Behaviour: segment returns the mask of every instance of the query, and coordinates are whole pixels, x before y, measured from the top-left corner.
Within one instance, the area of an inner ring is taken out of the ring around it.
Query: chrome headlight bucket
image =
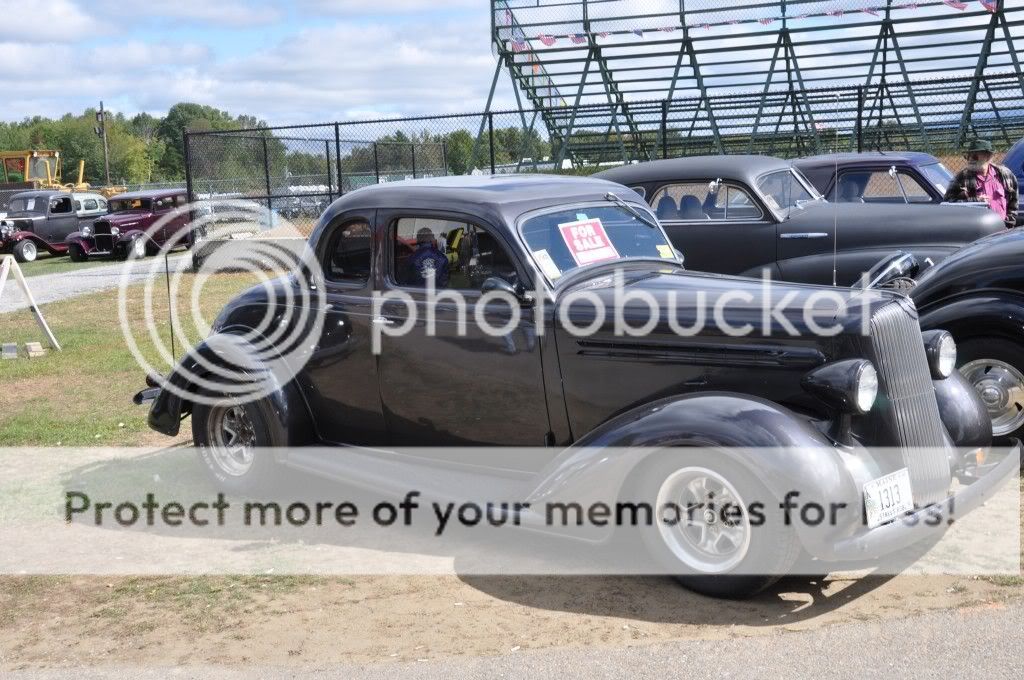
[[[92,230],[91,226],[86,225],[86,226],[81,227],[80,232],[83,237],[90,237],[92,234]]]
[[[878,393],[878,375],[872,363],[865,359],[851,359],[826,364],[815,369],[806,375],[801,382],[803,388],[845,414],[862,415],[871,410]]]
[[[120,234],[120,230],[117,226],[112,226],[110,229],[110,233],[112,237],[118,237]]]
[[[12,236],[15,230],[15,228],[13,224],[4,221],[0,223],[0,238],[6,239]]]
[[[930,330],[922,333],[926,354],[933,379],[947,379],[956,368],[957,354],[956,342],[948,331],[940,330]]]

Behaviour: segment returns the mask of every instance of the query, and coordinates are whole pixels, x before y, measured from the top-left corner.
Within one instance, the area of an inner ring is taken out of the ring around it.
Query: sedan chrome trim
[[[786,233],[780,234],[780,238],[785,239],[809,239],[826,238],[830,235],[826,232],[795,232],[793,233]]]

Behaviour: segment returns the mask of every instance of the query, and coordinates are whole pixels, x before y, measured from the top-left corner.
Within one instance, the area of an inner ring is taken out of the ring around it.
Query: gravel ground
[[[769,635],[718,640],[699,640],[613,648],[569,648],[535,651],[513,651],[497,657],[464,657],[422,662],[365,665],[349,664],[311,665],[298,667],[240,666],[120,667],[10,673],[10,678],[200,678],[223,679],[248,678],[420,678],[426,680],[450,680],[454,678],[518,678],[545,677],[598,679],[603,678],[804,678],[832,679],[949,677],[956,678],[981,677],[993,680],[1020,677],[1020,649],[1024,636],[1024,604],[1018,601],[1007,605],[993,604],[895,620],[848,623],[808,632],[781,632]]]
[[[28,286],[36,302],[41,305],[46,303],[105,290],[116,288],[119,284],[125,263],[117,262],[107,266],[84,269],[70,270],[66,273],[47,274],[27,278]],[[25,298],[20,287],[12,274],[8,279],[0,299],[0,314],[27,308],[29,303]],[[143,282],[151,273],[153,260],[147,259],[131,263],[131,283]],[[167,259],[172,272],[189,266],[191,261],[187,253],[173,255]],[[161,275],[165,272],[164,264],[161,260],[156,266],[155,271]]]

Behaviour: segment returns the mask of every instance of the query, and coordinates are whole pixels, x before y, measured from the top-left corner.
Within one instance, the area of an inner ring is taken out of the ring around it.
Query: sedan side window
[[[762,211],[746,189],[724,183],[706,182],[689,182],[665,186],[658,190],[650,200],[659,220],[710,221],[760,220],[763,216]]]
[[[850,171],[841,173],[838,184],[838,202],[871,203],[923,203],[932,201],[927,191],[915,177],[904,171],[892,172],[883,170],[865,171]]]
[[[96,210],[98,206],[96,199],[87,199],[84,203],[84,208],[87,210]]]
[[[393,228],[393,277],[397,285],[411,287],[426,287],[428,279],[432,277],[437,289],[447,288],[478,291],[487,277],[496,276],[513,283],[517,280],[516,269],[503,244],[482,228],[465,222],[428,218],[400,218]]]
[[[345,225],[337,229],[328,248],[328,261],[325,270],[327,278],[334,281],[342,281],[364,283],[369,280],[371,267],[372,233],[369,223],[360,221]]]

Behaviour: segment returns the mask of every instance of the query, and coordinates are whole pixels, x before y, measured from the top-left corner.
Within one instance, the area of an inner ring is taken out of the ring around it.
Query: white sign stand
[[[38,324],[48,339],[51,347],[57,351],[61,351],[60,345],[46,322],[31,293],[18,263],[12,255],[4,255],[0,261],[0,298],[2,298],[3,291],[10,272],[13,268],[16,279]]]

